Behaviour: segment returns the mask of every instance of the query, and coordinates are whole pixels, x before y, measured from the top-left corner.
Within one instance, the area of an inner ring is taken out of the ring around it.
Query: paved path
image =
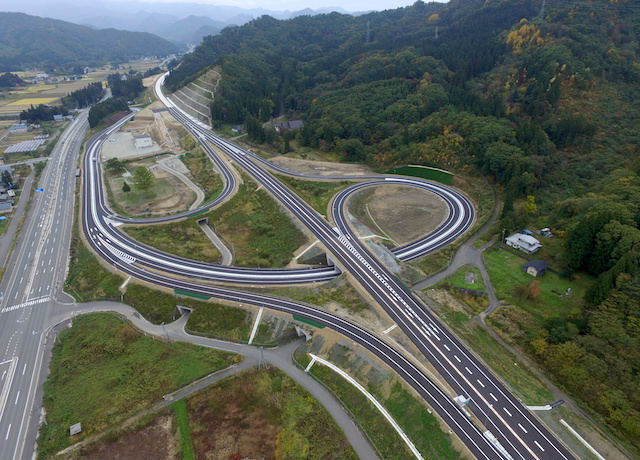
[[[222,242],[218,236],[204,220],[199,222],[201,228],[220,252],[222,256],[221,266],[230,266],[233,260],[233,256],[231,252],[226,245]]]
[[[191,211],[197,208],[204,202],[205,196],[203,191],[184,174],[178,171],[173,167],[166,163],[168,163],[175,159],[174,157],[158,162],[158,166],[165,171],[177,177],[182,181],[192,190],[196,193],[196,199],[189,209]]]
[[[299,339],[286,345],[275,348],[261,349],[257,347],[191,335],[184,330],[189,314],[183,315],[174,322],[163,326],[151,324],[132,307],[121,303],[100,301],[95,303],[61,305],[56,311],[57,315],[56,323],[66,322],[75,315],[103,311],[114,312],[123,316],[142,332],[164,340],[189,342],[194,344],[239,354],[244,357],[244,361],[236,366],[221,371],[170,394],[168,399],[158,404],[167,405],[176,400],[184,397],[220,379],[259,364],[263,358],[265,363],[277,367],[309,392],[329,413],[343,431],[359,458],[364,459],[375,459],[379,458],[367,439],[338,400],[323,386],[300,368],[293,362],[292,355],[297,348],[304,343],[303,339]]]

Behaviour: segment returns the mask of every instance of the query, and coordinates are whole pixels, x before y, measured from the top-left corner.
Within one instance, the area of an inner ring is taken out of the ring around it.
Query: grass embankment
[[[246,310],[198,300],[191,298],[177,298],[171,294],[136,284],[129,284],[124,298],[125,302],[138,310],[142,316],[154,324],[167,323],[174,320],[176,305],[186,306],[194,309],[189,318],[188,327],[190,331],[207,336],[243,341],[249,338],[251,323],[251,316]]]
[[[448,290],[452,295],[465,303],[473,309],[474,313],[479,313],[489,306],[489,298],[484,281],[480,272],[475,266],[469,265],[464,265],[447,279],[435,285],[434,288],[440,288]],[[475,282],[471,283],[466,281],[470,280],[469,274],[475,275]],[[486,295],[477,294],[469,291],[477,291],[485,293]]]
[[[70,245],[70,257],[69,270],[65,284],[65,291],[71,295],[78,301],[84,302],[92,300],[110,298],[115,298],[120,296],[119,286],[122,284],[123,280],[120,276],[109,271],[99,263],[95,256],[84,243],[80,237],[80,230],[77,223],[79,214],[78,203],[76,203],[76,209]]]
[[[262,292],[267,291],[279,296],[289,298],[309,304],[330,308],[332,304],[336,304],[354,313],[358,313],[370,308],[370,305],[364,300],[347,280],[342,276],[335,280],[313,288],[309,287],[294,286],[288,287],[275,287],[263,289]]]
[[[392,387],[387,398],[383,396],[370,383],[364,385],[387,410],[426,459],[460,459],[461,456],[452,446],[450,437],[443,432],[436,417],[428,412],[424,402],[414,396],[396,382]],[[332,391],[349,410],[373,444],[381,458],[388,460],[402,460],[414,457],[403,440],[380,413],[359,390],[328,368],[316,363],[309,372]],[[310,358],[306,355],[299,361],[304,367],[308,364]]]
[[[224,380],[208,391],[191,398],[188,403],[190,426],[196,456],[202,459],[215,452],[218,458],[282,458],[329,459],[357,459],[356,455],[335,422],[321,405],[296,383],[279,370],[271,369],[267,371],[251,371]]]
[[[171,254],[194,260],[212,263],[218,263],[221,259],[221,254],[197,223],[198,217],[167,224],[138,226],[126,226],[120,227],[126,234],[144,244]]]
[[[351,185],[348,181],[333,182],[329,182],[305,180],[301,180],[282,175],[277,175],[277,178],[293,191],[308,204],[313,207],[316,211],[322,215],[326,215],[329,203],[336,193]]]
[[[211,201],[219,195],[223,188],[223,184],[221,179],[214,171],[211,160],[201,147],[196,147],[191,151],[182,156],[181,160],[190,171],[194,181],[203,191],[205,195],[205,202]]]
[[[139,334],[121,318],[110,314],[95,314],[75,318],[73,327],[62,332],[54,348],[50,366],[50,373],[44,385],[44,404],[47,415],[47,423],[42,425],[39,440],[39,458],[49,458],[57,452],[91,434],[105,430],[116,425],[133,414],[162,399],[162,396],[216,370],[232,365],[233,354],[181,343],[168,345]],[[82,422],[82,434],[73,438],[69,438],[69,425]]]
[[[216,229],[228,242],[232,243],[235,255],[234,264],[243,267],[277,268],[286,266],[291,260],[294,252],[306,241],[304,234],[295,226],[288,214],[282,211],[276,202],[264,190],[257,190],[258,186],[245,176],[244,183],[239,188],[234,197],[210,213],[210,221],[216,222]]]
[[[476,314],[470,307],[453,298],[446,300],[437,294],[437,314],[462,340],[470,349],[483,359],[496,374],[501,376],[515,393],[527,404],[533,405],[550,403],[553,397],[539,378],[526,367],[518,364],[519,359],[501,345],[484,329],[471,318]]]

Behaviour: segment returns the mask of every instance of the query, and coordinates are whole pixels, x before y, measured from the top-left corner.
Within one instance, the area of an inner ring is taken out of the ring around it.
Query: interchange
[[[372,176],[365,182],[351,186],[339,193],[332,204],[333,227],[268,172],[264,167],[288,173],[216,135],[178,111],[159,90],[158,94],[175,118],[186,126],[199,140],[212,159],[218,157],[208,143],[213,144],[262,185],[322,242],[338,267],[287,270],[223,268],[170,256],[134,242],[116,229],[117,225],[133,221],[112,214],[104,205],[99,162],[93,161],[106,137],[95,136],[88,145],[84,164],[87,172],[83,184],[83,226],[87,239],[95,251],[108,262],[134,277],[157,285],[206,295],[233,302],[245,302],[311,318],[332,328],[364,346],[389,365],[417,391],[441,416],[478,458],[574,458],[571,454],[475,357],[359,242],[344,217],[344,207],[349,196],[365,187],[393,183],[423,188],[439,195],[449,205],[449,215],[431,235],[392,251],[401,260],[411,260],[450,243],[469,229],[474,220],[474,208],[463,195],[447,187],[412,178]],[[200,283],[195,280],[240,284],[308,283],[331,279],[342,271],[350,273],[356,281],[382,307],[457,393],[470,397],[476,406],[471,410],[491,423],[491,432],[500,438],[499,447],[488,439],[451,400],[408,359],[371,333],[341,318],[295,302]],[[215,164],[225,179],[224,197],[206,204],[205,208],[212,207],[229,197],[233,175],[222,173],[228,166],[221,160]],[[182,215],[134,222],[159,222],[202,212],[202,208]]]

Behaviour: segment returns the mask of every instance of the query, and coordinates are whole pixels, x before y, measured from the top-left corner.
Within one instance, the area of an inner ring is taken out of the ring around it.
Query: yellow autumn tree
[[[514,53],[520,53],[524,47],[525,48],[544,45],[544,40],[540,37],[541,33],[538,27],[534,24],[528,24],[524,18],[521,22],[522,25],[519,29],[511,31],[508,35],[506,41],[507,44],[511,45]]]

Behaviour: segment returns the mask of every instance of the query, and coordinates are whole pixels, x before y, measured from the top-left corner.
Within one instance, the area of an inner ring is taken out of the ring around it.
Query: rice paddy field
[[[54,84],[47,84],[43,83],[33,84],[6,92],[1,92],[0,103],[0,126],[10,126],[14,121],[5,119],[12,117],[17,117],[21,111],[28,109],[32,105],[36,106],[40,104],[54,104],[63,97],[72,92],[85,87],[89,84],[97,81],[106,82],[107,75],[117,72],[124,73],[132,69],[141,71],[158,66],[160,61],[135,61],[123,64],[124,70],[109,70],[97,69],[80,80],[59,82]],[[31,71],[29,72],[12,72],[29,83],[40,71]]]

